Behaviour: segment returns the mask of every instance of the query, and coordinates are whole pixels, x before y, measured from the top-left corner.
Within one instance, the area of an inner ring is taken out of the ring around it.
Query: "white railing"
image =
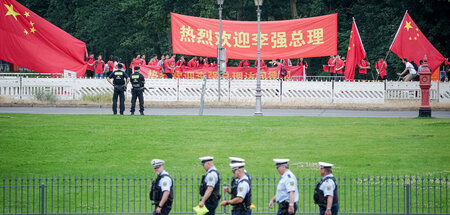
[[[292,101],[309,101],[327,103],[383,103],[387,100],[417,100],[421,98],[421,92],[418,82],[347,82],[325,81],[293,81],[261,80],[262,94],[265,102]],[[35,99],[37,94],[42,92],[54,94],[60,100],[80,100],[85,95],[113,94],[113,87],[104,79],[47,78],[5,77],[0,77],[0,95],[9,96],[15,99]],[[202,85],[202,79],[146,79],[146,89],[144,93],[144,100],[149,101],[200,101]],[[250,102],[255,99],[256,80],[221,80],[221,101],[228,102]],[[450,82],[433,82],[430,91],[430,99],[445,103],[450,103]],[[208,80],[206,86],[205,101],[218,101],[218,80]],[[131,94],[129,86],[127,94]]]

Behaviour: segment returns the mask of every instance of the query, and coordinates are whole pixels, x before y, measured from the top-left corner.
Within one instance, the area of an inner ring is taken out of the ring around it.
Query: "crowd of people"
[[[221,185],[221,176],[213,161],[215,157],[209,156],[199,158],[203,169],[207,172],[202,177],[199,192],[201,198],[198,204],[194,209],[198,214],[209,215],[214,215],[217,207],[231,205],[231,215],[251,215],[253,209],[257,208],[252,201],[252,177],[245,168],[245,160],[237,157],[229,157],[230,161],[230,165],[233,175],[230,186],[223,186],[223,192],[229,194],[230,198],[229,200],[222,198],[220,187]],[[270,200],[268,204],[268,208],[273,208],[274,204],[278,203],[278,210],[277,215],[294,215],[298,209],[299,194],[297,178],[289,168],[289,159],[273,159],[277,171],[280,175],[275,195]],[[177,200],[174,198],[173,179],[165,169],[163,160],[159,159],[154,159],[150,162],[157,177],[150,186],[150,199],[155,206],[154,215],[168,215],[172,208],[173,202]],[[320,211],[319,215],[337,215],[339,210],[339,203],[338,190],[336,180],[332,173],[333,164],[323,162],[319,162],[321,178],[320,182],[316,184],[313,201],[319,206]]]
[[[128,71],[122,59],[116,56],[110,56],[109,60],[105,63],[102,58],[102,55],[98,55],[96,61],[93,53],[86,57],[87,67],[85,77],[90,78],[97,78],[108,77],[113,71],[118,70],[118,65],[123,64],[121,71],[128,72],[129,75],[134,72],[134,67],[145,65],[160,67],[163,74],[169,79],[173,78],[176,71],[182,71],[187,68],[193,68],[216,67],[216,59],[205,57],[201,57],[194,56],[188,61],[185,56],[181,56],[177,61],[177,55],[161,55],[160,60],[155,53],[147,62],[145,54],[138,54],[132,60]],[[299,58],[298,60],[288,59],[276,59],[268,62],[268,64],[263,60],[260,61],[260,67],[264,68],[268,66],[277,67],[279,79],[284,79],[287,74],[287,66],[300,66],[301,75],[305,77],[309,66],[306,60]],[[344,73],[345,69],[345,57],[338,54],[330,57],[326,65],[324,65],[324,71],[329,72],[332,80],[345,81]],[[396,74],[399,76],[398,80],[409,81],[418,81],[423,62],[421,59],[418,66],[414,61],[409,61],[406,58],[401,60],[405,65],[405,71]],[[386,80],[388,64],[383,57],[379,57],[378,61],[375,65],[377,76],[371,78],[377,80]],[[370,62],[365,58],[360,61],[357,65],[358,69],[358,79],[362,81],[368,80],[367,71],[372,68]],[[448,73],[443,76],[443,80],[450,75],[450,66],[446,58],[444,70]],[[239,62],[238,67],[250,67],[250,61],[245,59]],[[255,61],[254,66],[257,67],[257,61]]]

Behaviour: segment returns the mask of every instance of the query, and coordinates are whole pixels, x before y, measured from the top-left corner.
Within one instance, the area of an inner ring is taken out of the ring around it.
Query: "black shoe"
[[[124,115],[124,113],[120,113],[120,115]]]
[[[144,112],[140,112],[140,115],[144,115]]]
[[[112,113],[115,115],[117,115],[117,113]]]
[[[134,115],[134,112],[131,112],[131,115]]]

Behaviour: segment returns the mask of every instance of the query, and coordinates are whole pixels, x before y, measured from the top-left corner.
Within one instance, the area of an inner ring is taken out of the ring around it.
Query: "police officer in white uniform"
[[[231,191],[231,200],[227,201],[222,201],[220,206],[232,205],[232,215],[251,215],[251,211],[250,207],[251,203],[251,188],[249,180],[245,173],[244,169],[245,163],[237,162],[239,163],[231,163],[230,166],[233,172],[233,177],[237,179],[237,186],[233,187]]]
[[[273,207],[274,202],[277,202],[279,205],[279,209],[276,215],[283,215],[294,214],[297,210],[297,203],[299,199],[296,176],[290,171],[288,165],[289,159],[272,159],[276,164],[276,168],[281,176],[277,188],[276,195],[270,200],[269,204],[269,208]]]
[[[229,157],[230,161],[230,164],[237,163],[243,163],[246,161],[242,158],[236,157]],[[252,180],[252,176],[248,173],[246,169],[244,169],[245,175],[248,177],[250,184],[251,187]],[[225,187],[224,186],[224,191],[228,193],[232,192],[228,189],[228,187]],[[232,181],[231,185],[233,186],[233,182],[236,183],[237,183],[237,179],[236,181],[234,176],[232,179]],[[227,188],[226,191],[225,188]]]
[[[155,205],[155,210],[153,213],[153,215],[159,214],[166,215],[170,212],[173,200],[173,184],[172,179],[169,174],[169,173],[164,170],[164,161],[159,159],[153,159],[150,164],[153,166],[155,174],[157,175],[157,180],[153,181],[150,187],[151,190],[150,195],[151,200],[153,200]]]
[[[200,194],[202,197],[198,205],[201,207],[206,206],[209,212],[204,215],[214,215],[220,199],[221,198],[220,191],[220,175],[213,163],[213,156],[207,156],[205,157],[201,157],[199,158],[202,164],[202,165],[206,172],[206,174],[202,176],[202,183],[200,187]]]
[[[314,197],[316,202],[316,198],[319,200],[315,203],[319,205],[320,211],[320,215],[337,215],[339,208],[337,188],[336,180],[332,173],[332,168],[333,164],[328,163],[324,162],[319,162],[321,178],[321,182],[316,185],[315,195],[319,195],[321,196]]]

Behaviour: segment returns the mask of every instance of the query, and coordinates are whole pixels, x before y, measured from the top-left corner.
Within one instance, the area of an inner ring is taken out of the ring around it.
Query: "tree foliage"
[[[207,0],[60,0],[22,0],[22,4],[39,15],[86,43],[88,51],[97,55],[101,54],[107,58],[110,54],[122,57],[128,63],[136,53],[155,54],[159,55],[172,52],[171,37],[170,12],[209,18],[218,18],[218,7],[215,1]],[[369,60],[373,66],[379,56],[386,56],[390,45],[406,10],[434,46],[445,56],[449,57],[450,19],[448,15],[450,8],[449,0],[381,0],[375,1],[355,0],[265,0],[262,9],[262,21],[283,20],[316,16],[334,13],[338,13],[338,49],[340,54],[345,56],[351,28],[352,16],[356,20]],[[251,21],[256,20],[256,9],[252,0],[225,0],[223,7],[223,19]],[[400,59],[391,52],[387,60],[390,65],[388,70],[390,78],[394,78],[395,73],[403,69]],[[311,66],[310,72],[314,75],[321,75],[321,65],[327,61],[326,57],[309,59]]]

